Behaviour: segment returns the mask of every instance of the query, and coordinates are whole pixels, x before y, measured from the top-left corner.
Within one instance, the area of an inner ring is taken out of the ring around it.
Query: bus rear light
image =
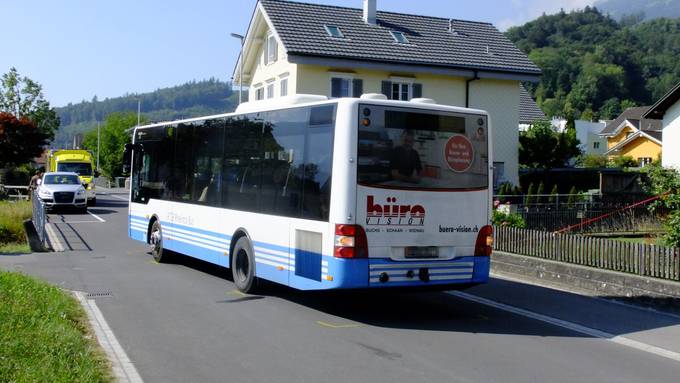
[[[491,225],[487,225],[482,227],[478,234],[475,247],[475,256],[491,256],[492,252],[493,240],[493,229]]]
[[[335,224],[335,230],[334,253],[335,258],[346,258],[350,259],[363,258],[367,258],[368,254],[367,239],[364,229],[359,225],[355,225]]]

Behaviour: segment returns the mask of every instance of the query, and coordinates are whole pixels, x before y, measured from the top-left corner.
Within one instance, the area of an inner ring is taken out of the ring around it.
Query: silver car
[[[44,203],[46,208],[63,207],[75,207],[83,211],[87,211],[87,197],[86,190],[80,182],[78,174],[73,172],[52,172],[45,173],[37,190],[38,196]]]

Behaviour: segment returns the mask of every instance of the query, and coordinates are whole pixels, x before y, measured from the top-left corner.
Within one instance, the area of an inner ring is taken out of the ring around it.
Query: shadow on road
[[[124,208],[128,206],[128,202],[127,201],[111,199],[105,199],[99,198],[96,203],[96,206],[93,206],[89,208],[90,210],[94,209],[103,208]]]
[[[232,303],[258,300],[264,297],[275,297],[316,310],[322,313],[373,326],[389,328],[419,330],[542,336],[577,337],[589,336],[532,320],[512,320],[515,314],[470,301],[442,292],[410,292],[390,290],[374,290],[301,291],[265,281],[260,283],[259,294],[217,302]],[[636,317],[616,317],[615,310],[631,310],[591,299],[580,295],[517,282],[492,278],[489,284],[482,286],[486,295],[514,295],[516,301],[534,301],[539,297],[546,299],[555,299],[554,305],[564,312],[578,313],[583,302],[602,305],[608,309],[581,319],[592,321],[607,321],[616,324],[605,329],[613,335],[622,335],[680,324],[680,317],[675,317],[641,312],[637,314],[651,316],[653,320],[640,320]],[[169,263],[186,267],[227,280],[232,281],[231,273],[228,269],[174,253]],[[476,295],[480,291],[478,287],[466,291]],[[666,303],[680,305],[680,301]]]
[[[117,211],[109,209],[105,209],[98,207],[100,206],[99,202],[97,207],[92,207],[88,208],[88,212],[98,215],[103,215],[119,213]]]

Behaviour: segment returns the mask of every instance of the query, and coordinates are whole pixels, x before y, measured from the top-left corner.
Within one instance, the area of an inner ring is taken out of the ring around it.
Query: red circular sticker
[[[474,157],[474,150],[471,142],[465,136],[456,134],[449,138],[444,149],[444,154],[445,160],[450,169],[456,172],[465,172],[471,167]]]

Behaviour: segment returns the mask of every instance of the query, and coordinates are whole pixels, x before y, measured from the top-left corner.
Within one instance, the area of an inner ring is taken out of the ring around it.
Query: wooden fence
[[[568,234],[554,234],[550,232],[504,227],[495,227],[495,250],[569,263],[657,278],[680,281],[680,248],[673,248],[644,244],[624,242],[615,240]]]

